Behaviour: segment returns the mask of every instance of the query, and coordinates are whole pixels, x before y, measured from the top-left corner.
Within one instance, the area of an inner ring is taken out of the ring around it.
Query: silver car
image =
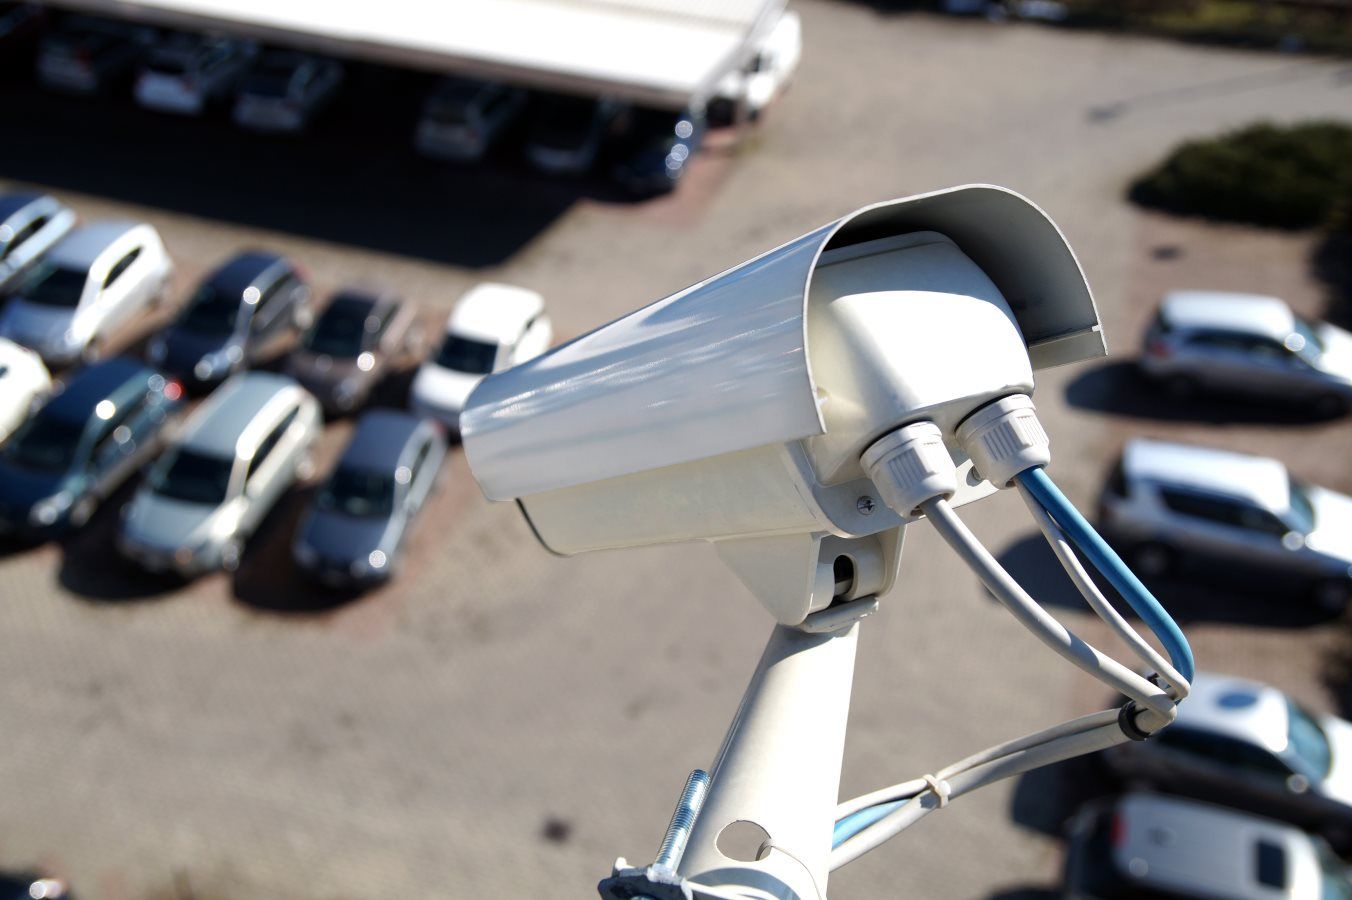
[[[1131,557],[1137,570],[1148,577],[1208,564],[1211,570],[1241,576],[1253,583],[1298,584],[1322,609],[1342,609],[1352,592],[1352,497],[1301,482],[1276,460],[1202,447],[1148,440],[1129,441],[1100,498],[1099,515],[1102,531]]]
[[[233,376],[191,415],[179,436],[148,473],[145,482],[124,510],[117,545],[122,554],[150,571],[172,571],[185,578],[216,569],[233,570],[238,566],[246,540],[296,479],[309,477],[313,469],[312,450],[323,426],[319,403],[290,377],[266,372],[246,372]]]
[[[5,295],[19,284],[25,272],[33,265],[76,225],[77,217],[75,212],[52,197],[39,194],[11,193],[0,195],[0,296]]]
[[[174,267],[160,238],[152,225],[118,221],[105,221],[82,226],[70,232],[30,271],[0,317],[0,335],[37,351],[49,366],[91,361],[101,356],[120,332],[138,323],[144,312],[162,302]]]
[[[1305,320],[1294,314],[1287,304],[1275,297],[1208,291],[1179,291],[1168,294],[1148,331],[1140,365],[1143,371],[1179,397],[1191,397],[1203,391],[1237,394],[1279,401],[1310,404],[1323,415],[1339,415],[1352,406],[1352,333],[1326,323]]]
[[[1195,801],[1139,793],[1084,806],[1070,823],[1064,882],[1064,896],[1073,900],[1162,900],[1166,898],[1203,897],[1224,900],[1345,900],[1352,897],[1352,887],[1344,867],[1324,842],[1287,825]]]

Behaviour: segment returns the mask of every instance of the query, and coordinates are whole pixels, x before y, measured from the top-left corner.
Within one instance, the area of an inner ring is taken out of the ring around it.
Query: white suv
[[[0,317],[0,335],[37,351],[48,365],[63,365],[99,358],[120,329],[133,326],[146,310],[161,303],[174,268],[157,231],[151,225],[117,221],[105,221],[78,227],[63,238],[29,273]]]

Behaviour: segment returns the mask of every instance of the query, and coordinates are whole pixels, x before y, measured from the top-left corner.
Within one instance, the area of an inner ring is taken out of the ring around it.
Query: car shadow
[[[251,133],[234,126],[226,109],[214,109],[200,119],[178,118],[141,109],[124,93],[95,101],[43,91],[29,77],[0,82],[0,107],[23,128],[9,129],[0,145],[0,174],[12,179],[241,224],[468,267],[502,264],[584,196],[619,202],[626,198],[601,180],[551,178],[528,169],[511,152],[470,167],[441,165],[419,158],[410,147],[420,104],[429,84],[427,76],[372,66],[353,67],[344,99],[306,135],[282,137]]]
[[[1085,803],[1117,792],[1118,787],[1108,775],[1096,752],[1031,770],[1019,776],[1012,793],[1010,804],[1010,818],[1021,827],[1043,834],[1059,838],[1064,836],[1067,822]]]
[[[157,599],[181,589],[187,583],[181,578],[169,573],[152,573],[141,569],[118,553],[115,544],[122,506],[132,499],[140,479],[133,478],[101,504],[98,510],[85,527],[61,540],[62,557],[58,573],[59,583],[68,591],[83,600],[98,603],[118,603]]]
[[[1346,329],[1352,329],[1352,223],[1348,223],[1348,230],[1328,234],[1317,245],[1312,255],[1311,264],[1315,276],[1325,284],[1329,293],[1325,314],[1330,322]]]
[[[1266,627],[1305,628],[1323,625],[1341,616],[1338,612],[1321,610],[1296,587],[1256,587],[1249,581],[1210,567],[1199,567],[1193,571],[1141,579],[1175,619],[1182,623],[1219,622]],[[999,563],[1038,601],[1049,607],[1090,611],[1040,533],[1034,532],[1016,540],[998,554]],[[1095,581],[1103,592],[1129,620],[1135,615],[1095,571]]]
[[[232,579],[233,596],[240,603],[258,612],[301,615],[332,612],[359,599],[365,594],[356,590],[336,589],[318,585],[304,576],[294,563],[291,553],[293,538],[301,518],[313,499],[316,486],[306,485],[288,492],[269,513],[247,544],[238,569]]]
[[[1012,888],[1002,889],[990,895],[988,900],[1057,900],[1063,896],[1062,892],[1056,889],[1028,886],[1017,886]]]
[[[1065,399],[1069,405],[1081,410],[1117,416],[1166,422],[1183,422],[1213,424],[1308,424],[1329,421],[1334,418],[1298,404],[1284,405],[1237,397],[1208,395],[1186,399],[1171,396],[1163,387],[1147,379],[1133,361],[1114,361],[1087,370],[1068,383],[1065,389]]]

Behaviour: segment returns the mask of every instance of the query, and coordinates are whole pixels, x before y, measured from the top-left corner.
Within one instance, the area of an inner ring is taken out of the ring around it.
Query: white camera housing
[[[534,360],[485,379],[469,397],[460,425],[470,468],[489,499],[518,501],[543,545],[559,554],[687,540],[713,540],[721,556],[782,624],[797,625],[834,602],[884,593],[895,579],[905,518],[883,505],[860,463],[862,451],[884,434],[922,418],[936,423],[960,469],[956,505],[994,491],[974,473],[955,441],[957,426],[974,410],[1005,395],[1033,393],[1033,370],[1106,354],[1093,299],[1074,254],[1053,222],[1030,201],[1002,187],[971,185],[870,205],[756,258],[589,333]]]

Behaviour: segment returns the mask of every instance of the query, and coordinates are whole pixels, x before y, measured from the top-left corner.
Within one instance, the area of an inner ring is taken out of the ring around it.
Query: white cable
[[[977,539],[942,498],[933,498],[922,503],[922,509],[943,538],[976,573],[985,585],[1018,620],[1045,644],[1070,662],[1119,692],[1134,700],[1154,715],[1141,724],[1146,731],[1155,731],[1172,722],[1175,715],[1175,702],[1164,690],[1100,651],[1074,634],[1037,604]]]
[[[1132,627],[1103,595],[1080,561],[1063,530],[1021,483],[1018,489],[1045,538],[1070,578],[1088,604],[1099,616],[1135,653],[1143,662],[1152,667],[1169,685],[1168,693],[1176,702],[1185,699],[1190,692],[1190,685],[1174,667]]]

